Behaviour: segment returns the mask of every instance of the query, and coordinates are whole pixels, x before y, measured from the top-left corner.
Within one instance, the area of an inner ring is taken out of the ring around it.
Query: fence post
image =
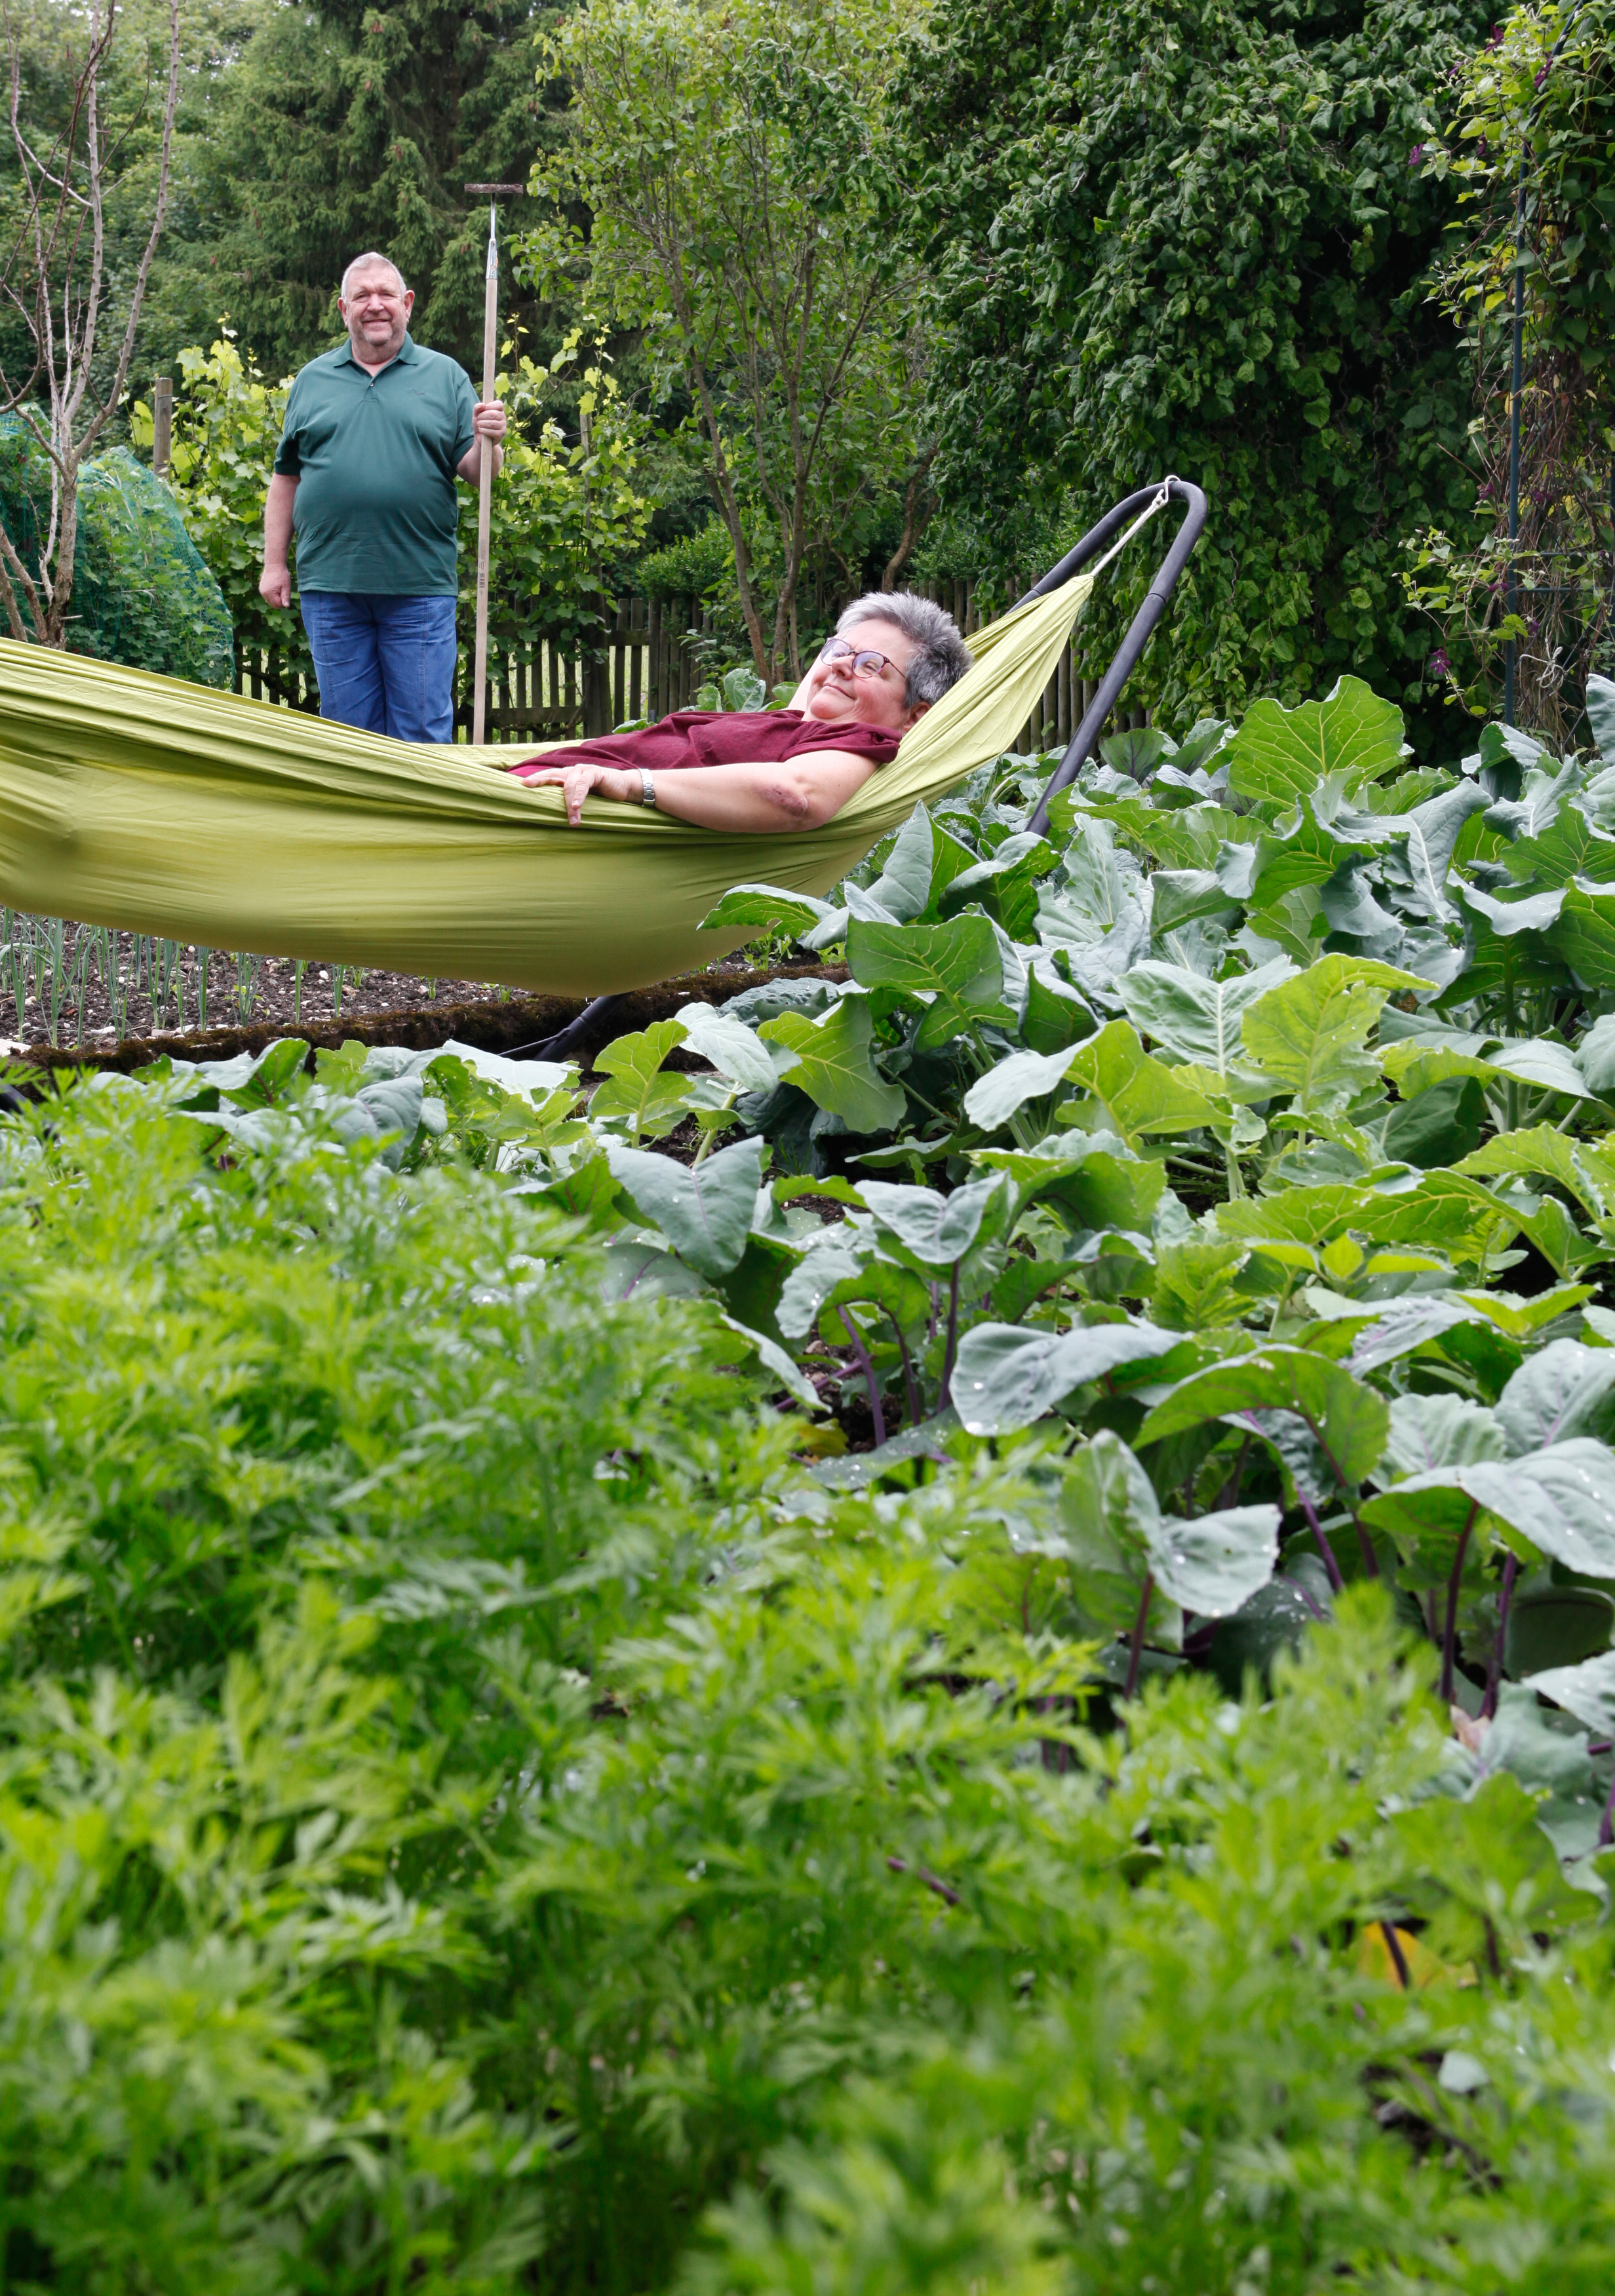
[[[152,468],[156,476],[166,477],[170,467],[172,443],[173,390],[171,377],[161,376],[155,379],[152,406],[153,424]]]

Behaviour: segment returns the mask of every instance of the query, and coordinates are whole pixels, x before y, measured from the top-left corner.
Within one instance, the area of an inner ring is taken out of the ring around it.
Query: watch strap
[[[647,808],[656,810],[654,780],[649,769],[640,766],[639,769],[641,785],[641,804]]]

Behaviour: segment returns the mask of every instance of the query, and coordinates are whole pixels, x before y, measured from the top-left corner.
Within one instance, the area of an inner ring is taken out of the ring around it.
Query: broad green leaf
[[[1575,1056],[1588,1093],[1602,1096],[1615,1094],[1615,1013],[1599,1017],[1579,1039]]]
[[[1376,1313],[1374,1320],[1355,1336],[1349,1359],[1353,1371],[1361,1374],[1398,1359],[1460,1326],[1483,1321],[1475,1309],[1447,1294],[1407,1297],[1389,1302]]]
[[[1146,1538],[1151,1569],[1158,1583],[1182,1609],[1206,1617],[1227,1617],[1271,1579],[1277,1552],[1280,1510],[1270,1503],[1225,1509],[1190,1521],[1161,1516]]]
[[[700,1296],[707,1291],[705,1281],[692,1267],[651,1242],[622,1240],[606,1244],[604,1254],[606,1269],[606,1296],[614,1300],[663,1297],[686,1298]]]
[[[1126,1155],[1118,1140],[1101,1135],[1071,1137],[1056,1151],[985,1150],[976,1152],[973,1160],[979,1168],[1005,1173],[1016,1192],[1017,1213],[1035,1200],[1051,1206],[1074,1231],[1109,1229],[1145,1233],[1166,1187],[1166,1170],[1160,1161]]]
[[[654,1022],[647,1029],[617,1038],[596,1056],[595,1066],[599,1072],[618,1081],[626,1090],[637,1086],[642,1089],[656,1075],[669,1053],[685,1044],[686,1031],[679,1021],[666,1020]]]
[[[1135,1028],[1179,1058],[1228,1076],[1245,1058],[1240,1029],[1245,1014],[1270,990],[1293,976],[1295,968],[1283,957],[1232,978],[1216,982],[1177,966],[1148,960],[1134,965],[1117,985],[1125,1011]]]
[[[871,897],[901,922],[920,917],[934,897],[935,832],[925,805],[919,804],[900,829],[878,875],[868,889]]]
[[[1028,972],[1026,1009],[1020,1033],[1026,1050],[1046,1054],[1071,1046],[1095,1033],[1097,1025],[1092,1013],[1076,991],[1053,973],[1048,959],[1041,954],[1034,957]]]
[[[1190,1376],[1150,1412],[1140,1431],[1139,1440],[1151,1442],[1209,1419],[1264,1410],[1289,1412],[1300,1419],[1321,1447],[1342,1488],[1350,1489],[1370,1473],[1383,1453],[1390,1423],[1385,1398],[1358,1382],[1346,1367],[1304,1349],[1270,1347]]]
[[[998,941],[988,918],[966,915],[937,923],[886,925],[854,919],[848,924],[847,960],[854,980],[863,987],[893,988],[933,1000],[916,1041],[921,1049],[937,1046],[983,1018],[1012,1024],[1014,1016],[1003,1002],[1004,975]]]
[[[974,1325],[960,1341],[952,1381],[952,1399],[968,1432],[978,1434],[1007,1433],[1032,1424],[1077,1387],[1101,1377],[1126,1364],[1166,1354],[1182,1343],[1180,1337],[1146,1324],[1119,1323],[1081,1327],[1062,1334],[990,1322]]]
[[[785,1279],[775,1314],[780,1331],[788,1338],[799,1338],[812,1329],[821,1307],[838,1285],[859,1278],[874,1249],[871,1238],[845,1226],[827,1232],[824,1241],[812,1245]]]
[[[1363,1503],[1356,1511],[1365,1525],[1395,1539],[1399,1553],[1401,1582],[1413,1587],[1441,1586],[1449,1582],[1462,1546],[1471,1573],[1488,1551],[1490,1539],[1481,1505],[1457,1480],[1459,1471],[1454,1465],[1408,1477]]]
[[[1385,1157],[1425,1169],[1449,1168],[1479,1145],[1485,1135],[1489,1117],[1481,1085],[1474,1075],[1451,1075],[1405,1097],[1389,1111],[1381,1137]],[[1446,1061],[1454,1057],[1438,1053],[1420,1056],[1427,1060]]]
[[[1545,935],[1549,947],[1586,989],[1615,988],[1615,889],[1596,885],[1590,880],[1577,878],[1565,888],[1560,916]]]
[[[832,1344],[845,1338],[834,1312],[844,1307],[864,1302],[889,1311],[900,1327],[910,1338],[924,1329],[931,1308],[929,1288],[909,1269],[879,1254],[872,1238],[842,1232],[810,1250],[787,1276],[780,1292],[777,1317],[782,1334],[796,1339],[830,1318]]]
[[[981,903],[1016,940],[1034,940],[1039,907],[1039,882],[1055,860],[1052,849],[1042,837],[1021,832],[1008,839],[991,857],[955,876],[942,893],[939,905],[944,915],[951,915],[972,902]]]
[[[1363,680],[1344,676],[1322,702],[1307,701],[1290,710],[1266,696],[1252,704],[1226,749],[1230,789],[1239,796],[1279,803],[1311,796],[1320,783],[1337,775],[1347,793],[1393,771],[1401,762],[1405,725],[1399,709],[1377,697]]]
[[[710,1156],[702,1164],[688,1168],[670,1156],[626,1147],[608,1137],[604,1144],[613,1175],[644,1218],[656,1225],[689,1266],[709,1278],[720,1277],[737,1263],[746,1249],[761,1178],[763,1144],[754,1136]]]
[[[1387,878],[1400,892],[1403,905],[1414,914],[1442,921],[1454,914],[1446,883],[1455,846],[1465,823],[1486,806],[1485,794],[1466,778],[1457,786],[1393,817],[1396,827],[1405,828],[1405,842],[1399,854],[1387,854],[1383,865]]]
[[[1606,1440],[1615,1429],[1615,1349],[1592,1348],[1570,1338],[1554,1340],[1526,1359],[1509,1381],[1496,1406],[1496,1420],[1513,1455],[1536,1452],[1575,1436],[1597,1436]]]
[[[1067,1463],[1059,1500],[1059,1521],[1069,1564],[1073,1592],[1086,1625],[1100,1634],[1128,1635],[1135,1625],[1146,1573],[1150,1570],[1149,1541],[1159,1521],[1158,1504],[1148,1475],[1123,1440],[1109,1430],[1101,1430]],[[1175,1605],[1161,1588],[1153,1595],[1146,1622],[1147,1639],[1175,1646],[1182,1630]]]
[[[754,1330],[732,1316],[720,1312],[719,1321],[757,1356],[764,1366],[786,1390],[809,1409],[817,1412],[822,1408],[816,1390],[787,1350],[765,1333]]]
[[[779,1342],[785,1339],[778,1322],[778,1308],[783,1286],[802,1257],[802,1246],[794,1237],[771,1234],[759,1226],[759,1216],[773,1212],[772,1203],[765,1191],[754,1209],[751,1232],[738,1262],[714,1283],[729,1313],[739,1323]]]
[[[1495,935],[1507,939],[1524,934],[1543,932],[1554,924],[1563,907],[1564,891],[1553,890],[1503,898],[1460,881],[1454,889],[1460,906],[1482,919]]]
[[[1484,1057],[1456,1052],[1446,1046],[1422,1045],[1416,1039],[1405,1039],[1381,1049],[1382,1066],[1405,1099],[1414,1097],[1454,1078],[1470,1078],[1487,1083],[1501,1083],[1511,1078],[1577,1098],[1587,1097],[1588,1090],[1578,1059],[1565,1047],[1546,1039],[1495,1040]]]
[[[1574,758],[1557,763],[1539,748],[1535,758],[1527,765],[1519,798],[1499,800],[1487,808],[1487,824],[1512,840],[1535,839],[1561,816],[1570,798],[1579,790],[1584,777],[1583,767]],[[1505,738],[1512,729],[1504,728]]]
[[[1481,1460],[1501,1460],[1508,1456],[1508,1444],[1496,1414],[1485,1406],[1454,1394],[1403,1394],[1390,1399],[1389,1432],[1375,1478],[1384,1480],[1429,1472],[1438,1468]]]
[[[1594,1287],[1590,1284],[1564,1283],[1528,1298],[1496,1288],[1466,1291],[1454,1295],[1515,1340],[1526,1341],[1558,1316],[1574,1309],[1593,1296]]]
[[[1092,945],[1102,940],[1117,927],[1130,923],[1147,912],[1148,898],[1136,864],[1116,854],[1114,832],[1107,822],[1080,816],[1074,822],[1072,840],[1062,857],[1066,882],[1045,896],[1051,923],[1044,937]]]
[[[1596,672],[1586,678],[1585,706],[1598,752],[1606,766],[1615,766],[1615,683]]]
[[[1236,905],[1216,874],[1209,869],[1172,870],[1157,869],[1149,879],[1151,939],[1156,941],[1189,922],[1204,918],[1232,918],[1237,913]]]
[[[1292,1093],[1299,1108],[1327,1112],[1342,1109],[1357,1092],[1378,1079],[1378,1063],[1363,1050],[1388,995],[1396,990],[1416,989],[1430,985],[1416,977],[1371,960],[1336,953],[1323,956],[1306,971],[1270,988],[1242,1017],[1241,1033],[1248,1058],[1280,1089]]]
[[[1566,803],[1537,832],[1520,837],[1508,849],[1504,858],[1511,873],[1520,882],[1538,889],[1563,888],[1578,876],[1603,884],[1615,877],[1615,837],[1595,824],[1581,802]]]
[[[1067,1071],[1071,1080],[1092,1095],[1109,1116],[1114,1128],[1130,1142],[1145,1135],[1181,1131],[1217,1124],[1223,1113],[1199,1092],[1178,1079],[1171,1068],[1145,1054],[1134,1029],[1128,1021],[1116,1021],[1076,1048]]]
[[[757,1033],[765,1043],[778,1044],[796,1055],[798,1065],[789,1071],[789,1080],[820,1108],[840,1116],[853,1132],[871,1133],[892,1128],[901,1123],[907,1103],[902,1090],[878,1074],[872,1061],[873,1021],[866,999],[844,996],[819,1020],[795,1013],[783,1013],[764,1023]],[[907,931],[918,929],[870,927],[859,930]]]
[[[1603,1443],[1580,1437],[1504,1464],[1479,1463],[1450,1466],[1410,1478],[1364,1505],[1364,1518],[1399,1537],[1421,1537],[1421,1498],[1427,1496],[1454,1518],[1471,1508],[1484,1512],[1540,1554],[1588,1576],[1615,1578],[1615,1458]]]
[[[1538,1702],[1535,1692],[1520,1683],[1501,1683],[1497,1708],[1481,1742],[1478,1759],[1481,1779],[1504,1772],[1530,1792],[1570,1797],[1589,1795],[1593,1782],[1586,1734],[1556,1729]]]
[[[926,1187],[871,1180],[861,1183],[861,1193],[876,1219],[925,1270],[941,1276],[970,1252],[995,1205],[1003,1203],[1004,1184],[995,1176],[968,1183],[945,1196]]]
[[[759,882],[732,888],[701,921],[698,931],[783,925],[799,935],[835,914],[833,905],[816,898]]]
[[[1049,1054],[1022,1051],[1011,1054],[977,1078],[964,1096],[963,1111],[970,1121],[992,1131],[1007,1123],[1026,1102],[1045,1097],[1064,1082],[1072,1062],[1069,1047]]]
[[[1315,1247],[1355,1226],[1360,1227],[1374,1210],[1374,1193],[1365,1186],[1336,1183],[1284,1189],[1273,1194],[1230,1200],[1216,1207],[1215,1217],[1220,1234],[1253,1243],[1295,1242]]]
[[[1187,1332],[1207,1331],[1240,1322],[1249,1308],[1249,1298],[1236,1288],[1235,1279],[1247,1263],[1248,1252],[1238,1242],[1222,1242],[1195,1234],[1183,1240],[1157,1245],[1156,1283],[1151,1305],[1153,1319],[1169,1328]]]
[[[1601,1738],[1615,1737],[1615,1651],[1607,1651],[1577,1665],[1545,1669],[1528,1676],[1520,1687],[1550,1700],[1582,1722],[1590,1732]]]
[[[1112,828],[1107,822],[1078,816],[1076,836],[1063,856],[1067,882],[1057,887],[1040,886],[1034,931],[1044,946],[1063,949],[1075,982],[1091,994],[1108,994],[1112,983],[1149,950],[1149,898],[1135,865],[1116,854]]]
[[[748,1091],[770,1091],[778,1079],[778,1071],[766,1046],[753,1029],[734,1016],[705,1004],[693,1002],[680,1008],[674,1023],[684,1029],[688,1049]]]
[[[1604,1190],[1583,1162],[1573,1142],[1552,1126],[1541,1125],[1497,1136],[1464,1159],[1456,1168],[1459,1172],[1481,1176],[1545,1177],[1558,1181],[1595,1217],[1609,1210]]]
[[[1384,955],[1398,954],[1405,933],[1402,922],[1374,898],[1373,882],[1365,873],[1370,864],[1354,860],[1344,863],[1318,888],[1321,909],[1331,934],[1354,938]]]
[[[1418,1876],[1414,1908],[1432,1921],[1426,1946],[1452,1968],[1487,1966],[1493,1955],[1507,1968],[1517,1956],[1528,1960],[1537,1949],[1536,1938],[1588,1920],[1595,1910],[1587,1896],[1565,1881],[1553,1847],[1537,1821],[1537,1802],[1511,1775],[1501,1771],[1487,1778],[1473,1800],[1462,1802],[1438,1797],[1392,1814],[1388,1823],[1406,1850],[1406,1874]]]

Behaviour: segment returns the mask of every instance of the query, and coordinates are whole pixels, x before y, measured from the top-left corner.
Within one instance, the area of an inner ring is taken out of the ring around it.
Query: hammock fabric
[[[974,636],[975,665],[830,824],[808,832],[747,835],[700,829],[638,808],[590,800],[581,828],[567,827],[558,791],[530,789],[505,773],[512,748],[408,745],[264,703],[52,650],[0,641],[0,898],[15,907],[204,945],[583,995],[634,988],[710,962],[748,937],[698,931],[700,920],[734,884],[761,881],[820,896],[914,808],[1010,748],[1047,684],[1095,578],[1083,573],[1018,607]]]

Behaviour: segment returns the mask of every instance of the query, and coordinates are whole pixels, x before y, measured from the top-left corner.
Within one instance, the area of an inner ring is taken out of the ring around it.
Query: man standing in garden
[[[415,299],[396,266],[380,253],[365,252],[346,267],[339,298],[349,340],[301,368],[290,391],[266,507],[261,594],[271,608],[290,607],[289,544],[296,532],[300,607],[314,659],[323,717],[407,741],[448,742],[452,737],[458,478],[476,485],[484,453],[499,467],[507,418],[499,401],[478,404],[466,373],[454,359],[415,344],[407,330]]]

